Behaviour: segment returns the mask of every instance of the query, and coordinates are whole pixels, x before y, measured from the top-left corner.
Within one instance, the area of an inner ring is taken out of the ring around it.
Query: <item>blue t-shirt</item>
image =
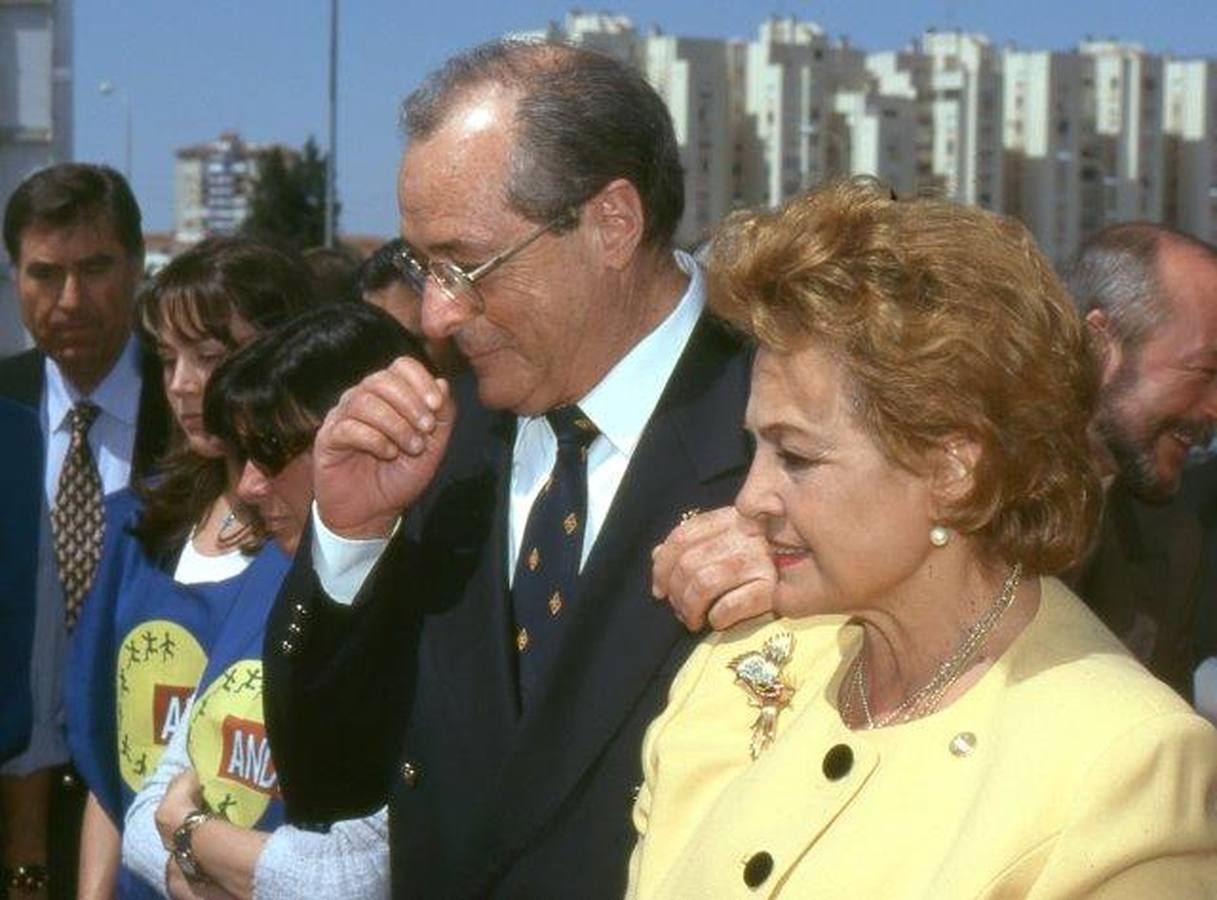
[[[121,831],[127,809],[178,728],[184,724],[187,706],[206,668],[214,644],[235,603],[252,582],[274,597],[286,568],[286,558],[272,543],[263,548],[242,573],[220,582],[181,585],[150,557],[129,530],[137,523],[141,505],[131,490],[122,490],[106,498],[103,555],[72,638],[65,692],[68,742],[74,764],[104,810]],[[156,895],[124,869],[120,874],[118,896],[125,898]]]
[[[189,723],[188,753],[200,781],[204,798],[211,809],[241,827],[270,831],[283,824],[284,811],[266,730],[262,699],[263,685],[262,651],[266,622],[290,560],[280,554],[278,566],[268,565],[245,581],[216,640],[196,696]]]

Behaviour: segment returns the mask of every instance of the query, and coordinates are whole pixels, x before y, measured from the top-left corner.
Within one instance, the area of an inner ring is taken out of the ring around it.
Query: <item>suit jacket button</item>
[[[836,781],[846,776],[852,768],[854,757],[852,749],[848,745],[839,744],[832,747],[825,756],[822,765],[824,775],[831,781]]]
[[[402,780],[406,787],[413,788],[417,785],[420,775],[419,769],[410,761],[406,761],[401,764],[400,771]]]
[[[636,802],[642,787],[642,783],[637,783],[630,788],[628,792],[628,798],[631,803]]]
[[[307,618],[310,613],[310,609],[303,602],[296,602],[293,606],[293,613],[296,617],[303,618]]]
[[[291,621],[287,627],[289,632],[294,636],[299,636],[302,631],[302,627],[297,621]]]
[[[73,790],[77,784],[77,778],[70,772],[64,772],[61,777],[61,784],[64,789],[69,790]]]
[[[280,643],[280,650],[284,656],[289,656],[293,654],[296,646],[289,640],[284,639]]]
[[[771,855],[767,852],[761,851],[750,857],[745,864],[743,878],[745,885],[750,888],[755,888],[763,884],[772,872],[774,863]]]

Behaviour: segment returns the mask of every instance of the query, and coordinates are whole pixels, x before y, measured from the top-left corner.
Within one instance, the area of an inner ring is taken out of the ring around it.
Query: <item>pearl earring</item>
[[[933,546],[940,548],[946,546],[950,539],[950,532],[945,526],[939,525],[935,525],[929,531],[930,541]]]

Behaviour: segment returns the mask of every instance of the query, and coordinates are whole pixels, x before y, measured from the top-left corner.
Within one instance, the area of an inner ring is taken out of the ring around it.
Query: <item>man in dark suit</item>
[[[1196,602],[1201,586],[1202,555],[1200,529],[1193,515],[1175,497],[1190,449],[1208,445],[1217,416],[1217,248],[1186,235],[1149,223],[1128,223],[1107,228],[1085,244],[1071,273],[1070,287],[1102,353],[1100,399],[1094,427],[1096,454],[1108,486],[1104,521],[1096,549],[1074,580],[1079,593],[1150,670],[1191,699]]]
[[[12,266],[23,321],[36,347],[0,361],[0,396],[26,409],[39,425],[42,452],[26,461],[22,476],[39,489],[39,510],[23,525],[38,543],[34,589],[19,599],[33,620],[32,645],[26,647],[33,725],[25,749],[0,769],[0,830],[6,879],[30,889],[49,877],[50,897],[75,897],[76,857],[83,792],[71,772],[62,729],[62,680],[72,610],[66,598],[80,596],[79,583],[66,593],[50,521],[68,458],[77,472],[83,447],[73,450],[73,423],[78,409],[89,409],[83,438],[102,494],[124,487],[133,475],[145,474],[165,444],[168,419],[156,359],[142,353],[133,332],[134,294],[143,270],[144,249],[139,208],[123,176],[106,167],[65,163],[37,172],[19,185],[5,205],[3,239]],[[71,504],[60,504],[60,520],[70,528]]]
[[[693,259],[671,249],[684,198],[676,141],[663,102],[638,74],[605,57],[570,48],[509,42],[478,47],[449,62],[406,101],[404,119],[409,141],[399,179],[405,271],[423,293],[423,328],[430,338],[452,337],[476,376],[450,384],[403,360],[349,392],[323,424],[314,449],[315,527],[285,584],[266,634],[268,725],[290,818],[322,823],[389,804],[394,895],[401,897],[618,897],[625,887],[641,741],[693,639],[655,595],[672,593],[686,620],[700,622],[712,600],[723,622],[768,601],[776,575],[763,535],[749,531],[730,507],[748,463],[740,426],[748,388],[748,358],[735,339],[704,313],[704,281]],[[696,560],[665,569],[701,572],[695,589],[667,576],[653,589],[651,551],[674,530],[691,535],[678,556],[696,552]],[[535,587],[567,564],[575,575],[561,587]]]
[[[30,600],[35,590],[37,565],[37,533],[30,525],[37,520],[42,503],[37,481],[29,475],[41,467],[42,443],[37,416],[25,407],[0,399],[0,476],[0,695],[3,699],[4,714],[0,719],[0,764],[24,750],[29,740],[32,717],[29,678],[29,660],[34,624],[34,608]]]

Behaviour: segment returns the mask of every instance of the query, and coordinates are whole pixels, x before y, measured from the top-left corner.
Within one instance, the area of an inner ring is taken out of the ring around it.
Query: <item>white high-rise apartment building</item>
[[[866,63],[880,95],[905,97],[916,103],[916,191],[1001,210],[1004,195],[1002,137],[1003,103],[999,57],[984,36],[954,31],[924,33],[916,46],[902,50],[867,54]]]
[[[606,13],[571,12],[561,25],[552,22],[544,31],[516,34],[523,38],[560,39],[607,54],[641,71],[665,102],[672,117],[685,175],[685,211],[676,233],[677,243],[689,245],[697,244],[732,207],[737,188],[736,159],[736,130],[732,125],[733,85],[738,77],[735,48],[729,41],[673,37],[657,32],[644,36],[639,34],[628,17]]]
[[[835,93],[835,133],[848,150],[841,175],[875,175],[903,197],[916,195],[918,172],[917,118],[918,108],[916,99],[905,96],[881,94],[872,90],[842,90]]]
[[[932,194],[1009,213],[1023,219],[1053,262],[1064,268],[1088,236],[1109,223],[1134,219],[1163,221],[1209,240],[1217,240],[1217,60],[1163,60],[1135,44],[1086,40],[1073,52],[995,49],[984,35],[930,30],[903,50],[867,54],[828,37],[818,25],[791,17],[766,19],[752,40],[690,39],[636,31],[628,17],[606,13],[571,13],[562,24],[526,36],[567,39],[606,52],[644,72],[671,109],[686,172],[687,211],[678,236],[683,244],[699,240],[730,208],[777,204],[829,177],[873,173],[902,194]]]
[[[1111,223],[1132,220],[1160,220],[1163,214],[1164,180],[1162,121],[1163,69],[1161,58],[1148,54],[1140,45],[1110,41],[1089,41],[1079,44],[1079,52],[1091,59],[1092,70],[1083,81],[1083,105],[1088,119],[1083,148],[1081,226],[1083,238]]]
[[[1083,83],[1090,70],[1089,58],[1076,53],[1006,50],[1002,58],[1004,93],[1004,211],[1024,221],[1045,253],[1059,267],[1065,267],[1076,253],[1081,238],[1080,197],[1081,152],[1086,116],[1083,106]]]
[[[256,181],[261,157],[272,146],[246,143],[236,132],[224,132],[216,140],[176,150],[174,173],[174,239],[181,243],[194,243],[210,235],[232,235],[237,233],[249,214],[252,195]],[[279,148],[290,160],[296,154],[288,148]]]
[[[941,181],[946,196],[961,202],[1001,210],[1003,201],[1002,148],[1002,96],[999,58],[984,36],[955,31],[925,33],[920,41],[921,53],[929,58],[932,128],[931,170]]]
[[[1166,189],[1164,218],[1176,228],[1217,244],[1217,62],[1210,60],[1168,60],[1165,64],[1166,93],[1163,130],[1166,136]]]
[[[34,171],[49,165],[73,159],[72,75],[72,3],[67,0],[1,0],[0,11],[0,67],[0,119],[0,201],[5,202],[20,182]],[[28,337],[20,321],[19,309],[10,279],[0,276],[0,355],[28,346]]]
[[[725,41],[652,35],[645,39],[645,70],[647,77],[670,111],[684,169],[685,211],[676,236],[678,243],[691,245],[703,240],[714,226],[732,209],[733,193],[734,132],[730,122],[731,48]]]
[[[844,157],[840,148],[832,146],[834,133],[829,120],[833,111],[829,55],[831,46],[822,29],[813,23],[773,17],[760,26],[757,39],[746,46],[744,97],[745,130],[754,138],[754,152],[740,161],[743,168],[742,199],[745,204],[777,205],[827,176],[828,164]]]

